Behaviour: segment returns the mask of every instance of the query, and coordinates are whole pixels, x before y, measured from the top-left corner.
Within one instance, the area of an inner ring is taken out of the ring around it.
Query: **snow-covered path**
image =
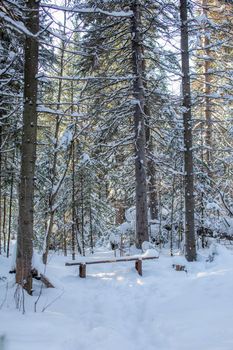
[[[58,256],[51,258],[47,273],[56,285],[56,289],[44,290],[37,306],[37,312],[33,312],[36,295],[25,298],[26,314],[16,310],[10,282],[7,299],[0,311],[0,335],[5,334],[8,341],[6,350],[119,350],[219,350],[233,350],[233,303],[232,299],[233,287],[233,255],[229,252],[220,247],[219,254],[212,263],[206,263],[204,258],[201,262],[186,264],[189,273],[174,271],[171,266],[174,262],[184,261],[179,257],[170,258],[164,255],[155,261],[148,261],[143,263],[143,277],[139,277],[135,271],[132,263],[109,264],[88,266],[88,279],[80,279],[77,275],[77,267],[65,267],[64,262],[68,260]],[[0,282],[0,304],[4,297],[5,289],[4,282]],[[6,259],[1,258],[1,262],[7,270]],[[40,311],[45,307],[44,313]]]

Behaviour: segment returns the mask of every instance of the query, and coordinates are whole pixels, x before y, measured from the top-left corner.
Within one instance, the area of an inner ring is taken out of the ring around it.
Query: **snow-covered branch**
[[[96,7],[84,8],[77,8],[76,6],[72,7],[59,6],[54,4],[41,3],[41,7],[48,8],[59,11],[69,12],[83,14],[94,14],[96,13],[103,14],[107,16],[116,17],[132,17],[133,14],[132,11],[106,11]]]

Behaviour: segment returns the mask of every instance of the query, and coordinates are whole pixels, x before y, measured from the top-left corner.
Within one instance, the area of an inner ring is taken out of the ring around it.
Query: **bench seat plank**
[[[79,266],[79,274],[80,278],[86,278],[86,265],[96,264],[107,263],[126,262],[131,261],[135,261],[135,268],[140,276],[142,276],[142,261],[145,260],[149,260],[158,259],[158,256],[130,256],[132,257],[123,258],[119,258],[104,260],[89,260],[85,261],[85,260],[77,262],[68,262],[64,264],[67,266]]]
[[[126,258],[122,258],[103,260],[86,260],[75,262],[69,262],[65,263],[65,266],[74,266],[86,264],[87,265],[93,264],[110,263],[123,262],[132,261],[145,260],[149,260],[158,259],[158,256],[151,256],[147,257],[139,256],[135,256],[133,257]]]

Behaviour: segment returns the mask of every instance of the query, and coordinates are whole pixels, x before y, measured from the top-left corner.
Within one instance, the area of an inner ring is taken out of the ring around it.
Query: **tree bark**
[[[64,256],[67,256],[67,239],[66,226],[66,222],[65,213],[63,219],[64,220],[63,223],[64,228],[63,229],[63,248]]]
[[[81,175],[80,181],[81,193],[81,232],[82,248],[82,255],[85,256],[85,244],[84,227],[84,180],[82,172]]]
[[[51,188],[49,196],[49,208],[48,212],[49,220],[46,232],[44,245],[44,249],[42,259],[43,263],[46,264],[48,257],[50,240],[52,233],[53,226],[54,222],[54,218],[56,211],[55,203],[59,188],[54,189],[56,181],[57,173],[58,149],[59,136],[60,126],[62,118],[60,115],[56,115],[56,122],[54,136],[54,152],[52,164],[51,175]],[[64,56],[65,44],[63,40],[61,42],[60,70],[59,74],[62,78],[64,70]],[[57,106],[56,104],[57,110],[59,110],[61,102],[63,83],[62,79],[60,79],[58,85]],[[64,27],[63,34],[65,37],[66,33],[66,14],[64,11],[64,19],[63,23]],[[61,181],[60,184],[61,186]]]
[[[0,255],[2,252],[2,127],[0,124]]]
[[[145,112],[147,120],[146,123],[146,131],[145,129],[146,137],[146,142],[147,148],[146,146],[147,154],[147,167],[148,189],[148,204],[150,215],[150,220],[157,220],[158,218],[158,195],[157,190],[156,171],[155,164],[153,159],[151,159],[151,155],[153,152],[153,146],[151,137],[150,124],[151,115],[150,110],[148,106],[148,103],[146,103],[145,108]]]
[[[211,168],[212,170],[212,121],[211,104],[211,100],[210,96],[211,92],[211,76],[210,72],[211,66],[210,48],[209,50],[210,40],[208,34],[208,29],[204,28],[204,38],[203,42],[205,55],[204,66],[204,90],[205,98],[204,109],[206,125],[205,136],[205,144],[206,148],[205,157],[208,175],[210,178],[212,174]],[[202,1],[203,10],[203,14],[208,18],[207,8],[208,4],[207,0]]]
[[[125,206],[123,201],[119,199],[120,200],[116,200],[115,205],[114,204],[116,213],[115,220],[115,224],[117,225],[121,225],[125,220]]]
[[[5,253],[6,251],[6,245],[7,241],[6,236],[6,196],[4,193],[3,200],[3,224],[2,228],[3,234],[3,249]]]
[[[22,147],[19,196],[19,213],[18,228],[17,245],[16,268],[16,282],[22,285],[30,295],[32,292],[32,280],[31,269],[33,249],[33,218],[35,167],[36,155],[37,127],[37,110],[36,110],[38,83],[36,78],[38,71],[38,42],[37,37],[27,36],[25,40],[24,49],[25,56],[24,69],[24,99],[23,122]],[[39,2],[34,0],[25,0],[26,14],[25,24],[28,30],[34,34],[39,33]]]
[[[182,90],[184,137],[184,162],[185,178],[184,182],[185,190],[185,253],[187,261],[192,261],[196,260],[195,228],[194,217],[194,212],[195,208],[194,203],[194,185],[193,164],[192,141],[192,125],[191,102],[190,76],[189,59],[188,27],[187,16],[187,0],[180,0],[181,33],[181,49],[182,71]]]
[[[14,170],[12,166],[11,171],[11,179],[10,190],[9,207],[8,224],[8,228],[7,245],[7,257],[9,257],[10,251],[11,232],[12,220],[12,208],[13,196],[14,178]],[[12,164],[14,164],[15,156],[14,152],[13,154],[12,160]]]
[[[143,241],[149,241],[148,228],[148,218],[147,195],[146,166],[146,161],[145,150],[146,146],[145,125],[144,106],[145,108],[145,96],[143,82],[143,52],[141,24],[141,10],[139,1],[136,0],[132,3],[131,8],[133,15],[131,19],[132,51],[132,62],[133,72],[135,77],[133,85],[133,93],[135,101],[134,120],[135,144],[135,168],[136,190],[136,247],[141,248]]]
[[[72,260],[75,260],[75,252],[76,244],[75,246],[76,236],[76,231],[75,233],[76,227],[75,223],[76,209],[76,199],[75,197],[76,183],[75,179],[76,175],[76,142],[75,138],[76,134],[76,117],[73,117],[74,129],[74,133],[72,143],[72,225],[71,244],[72,256]],[[71,114],[73,114],[74,110],[73,111],[74,97],[74,85],[72,80],[71,82]]]

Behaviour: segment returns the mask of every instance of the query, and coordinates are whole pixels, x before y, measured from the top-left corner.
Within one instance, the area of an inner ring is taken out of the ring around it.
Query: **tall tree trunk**
[[[75,222],[76,208],[76,200],[75,196],[76,182],[75,184],[76,169],[75,164],[76,166],[76,139],[75,141],[76,133],[76,118],[74,115],[73,119],[74,127],[74,133],[72,143],[72,227],[71,244],[72,256],[72,260],[75,260],[75,251],[76,243],[75,245],[76,237],[76,232],[75,234],[76,226]],[[71,114],[73,114],[74,110],[73,105],[74,107],[74,85],[72,80],[71,82]]]
[[[155,163],[152,158],[153,150],[153,145],[152,141],[150,123],[151,125],[151,113],[149,105],[148,96],[145,99],[145,104],[144,109],[146,121],[145,119],[146,148],[147,168],[148,191],[148,205],[150,216],[150,220],[158,220],[158,198],[156,178],[156,172]],[[144,50],[144,47],[142,47],[143,60],[142,64],[144,83],[144,88],[146,94],[148,89],[146,71],[146,62]]]
[[[148,189],[148,204],[150,215],[150,220],[157,220],[158,218],[158,195],[157,191],[156,174],[156,170],[154,161],[151,157],[151,156],[153,152],[153,146],[151,137],[150,126],[150,120],[151,116],[149,106],[148,108],[148,103],[146,103],[145,108],[144,107],[147,120],[146,123],[146,131],[145,129],[146,137],[146,142],[147,148],[146,146],[147,154],[147,167]]]
[[[178,247],[180,250],[182,239],[183,241],[183,177],[181,174],[180,179],[180,201],[179,218],[178,235]]]
[[[63,248],[64,256],[67,256],[67,240],[66,225],[66,220],[65,215],[64,213],[63,220]]]
[[[8,225],[8,229],[7,246],[7,257],[9,257],[10,249],[11,234],[12,218],[12,208],[13,196],[14,178],[14,170],[12,166],[11,173],[11,179],[10,190],[9,207]],[[13,165],[14,163],[15,155],[13,152],[12,163]]]
[[[176,178],[174,173],[172,183],[172,194],[171,211],[171,223],[170,240],[170,255],[173,256],[173,237],[174,221],[174,208],[175,192],[175,184]]]
[[[157,190],[156,171],[154,161],[151,159],[150,158],[147,162],[148,183],[149,201],[149,206],[150,218],[152,221],[158,219],[158,197]]]
[[[115,209],[116,213],[115,218],[115,224],[117,225],[121,225],[125,220],[125,207],[124,202],[120,199],[118,200],[116,200],[115,205]]]
[[[80,183],[81,189],[81,231],[82,249],[82,255],[85,256],[85,240],[84,223],[84,183],[83,174],[81,173]]]
[[[212,121],[211,104],[211,100],[210,96],[211,92],[211,75],[210,71],[211,65],[211,54],[209,46],[210,46],[210,42],[208,30],[204,27],[204,38],[203,43],[205,55],[204,66],[204,90],[205,98],[204,96],[205,101],[204,106],[205,119],[206,123],[205,142],[206,150],[205,157],[207,168],[208,176],[211,176],[212,172],[211,170],[212,168]],[[202,3],[203,10],[203,14],[208,18],[208,0],[203,0]]]
[[[3,198],[3,223],[2,227],[3,235],[3,249],[5,253],[6,251],[6,242],[7,244],[6,235],[6,209],[7,211],[6,206],[6,195],[4,195]]]
[[[76,207],[75,209],[76,204],[75,197],[75,154],[76,146],[75,141],[73,138],[72,145],[72,224],[71,241],[72,259],[73,260],[75,260],[75,221]]]
[[[135,0],[131,5],[131,9],[133,13],[131,20],[132,62],[133,72],[135,76],[133,86],[133,93],[135,101],[134,121],[135,139],[135,168],[136,190],[136,247],[141,248],[143,241],[149,241],[148,228],[148,218],[147,195],[146,166],[146,161],[145,150],[146,146],[145,125],[144,109],[145,105],[145,99],[143,81],[143,49],[142,42],[141,19],[141,8],[139,1]]]
[[[2,127],[0,124],[0,255],[2,252],[2,220]]]
[[[32,290],[32,280],[31,269],[33,249],[33,223],[34,189],[36,152],[37,130],[37,111],[36,109],[38,85],[36,76],[38,72],[38,42],[37,37],[27,36],[25,40],[24,53],[25,51],[24,74],[24,99],[23,122],[22,144],[19,198],[19,213],[18,228],[17,245],[16,268],[16,282],[20,284],[31,294]],[[25,0],[26,14],[25,24],[28,30],[34,34],[39,33],[39,2],[34,0]]]
[[[191,102],[190,76],[189,59],[188,27],[187,14],[187,0],[180,0],[181,33],[181,48],[182,70],[182,90],[183,106],[184,110],[183,114],[184,134],[184,162],[185,178],[184,182],[185,190],[185,253],[187,261],[192,261],[196,260],[195,228],[194,217],[194,212],[195,208],[194,203],[194,184],[193,165],[192,142],[192,125]]]
[[[93,231],[92,218],[92,214],[91,199],[90,201],[89,217],[89,221],[90,227],[89,225],[90,233],[90,239],[91,253],[94,254],[94,246]]]
[[[58,188],[54,189],[56,186],[57,164],[58,152],[58,141],[61,121],[62,117],[60,115],[56,115],[56,121],[54,137],[55,142],[54,143],[54,152],[52,164],[51,175],[51,190],[49,196],[49,208],[48,212],[49,218],[49,222],[47,228],[45,237],[44,250],[42,258],[44,264],[48,263],[47,262],[49,250],[50,240],[52,233],[53,226],[56,209],[55,204],[58,191]],[[65,44],[63,40],[61,42],[60,72],[60,77],[62,77],[64,70],[64,56]],[[61,102],[62,90],[62,85],[63,81],[60,78],[58,85],[57,106],[56,106],[59,111]],[[64,11],[64,17],[63,25],[64,27],[63,34],[65,37],[66,31],[66,14]]]

